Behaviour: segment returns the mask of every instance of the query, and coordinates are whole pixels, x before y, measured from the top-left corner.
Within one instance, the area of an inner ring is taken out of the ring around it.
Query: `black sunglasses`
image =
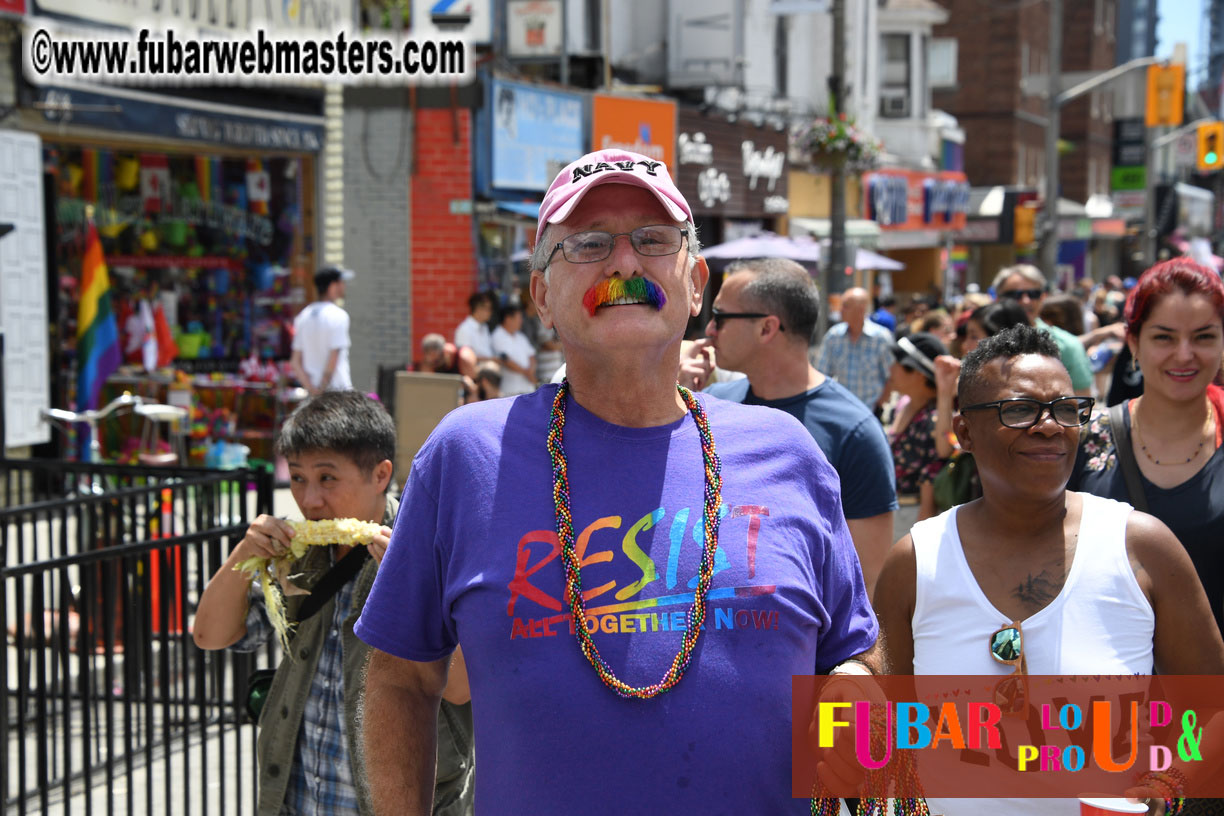
[[[1005,291],[1000,293],[1001,297],[1012,300],[1021,300],[1026,296],[1031,300],[1035,301],[1041,299],[1046,290],[1039,288],[1028,289]]]
[[[961,407],[960,412],[993,408],[997,410],[1000,423],[1009,428],[1026,429],[1037,425],[1042,419],[1047,411],[1060,426],[1071,428],[1085,425],[1091,418],[1091,412],[1096,400],[1090,397],[1063,397],[1047,402],[1042,402],[1029,398],[1018,398],[1001,400]]]
[[[767,313],[749,312],[729,312],[721,311],[716,308],[712,308],[712,319],[715,325],[716,330],[721,331],[725,321],[731,319],[756,319],[775,316]],[[779,321],[779,331],[785,331],[785,327]]]

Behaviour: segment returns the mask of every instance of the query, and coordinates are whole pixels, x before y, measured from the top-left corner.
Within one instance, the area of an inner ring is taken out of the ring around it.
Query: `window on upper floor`
[[[953,38],[932,38],[928,43],[929,80],[931,88],[936,89],[953,87],[957,85],[958,65],[958,41]]]
[[[890,33],[881,35],[880,102],[879,114],[885,118],[908,118],[911,114],[912,109],[910,89],[910,35],[906,33],[895,34]]]

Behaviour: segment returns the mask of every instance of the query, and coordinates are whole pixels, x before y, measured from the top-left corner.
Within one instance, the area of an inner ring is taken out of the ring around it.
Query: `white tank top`
[[[1084,502],[1078,544],[1065,584],[1052,602],[1022,622],[1023,650],[1029,674],[1151,674],[1153,667],[1154,612],[1136,580],[1125,547],[1126,522],[1133,509],[1130,505],[1088,494],[1079,494]],[[956,521],[958,507],[912,527],[917,579],[913,621],[914,675],[1010,675],[1015,668],[996,661],[987,650],[991,633],[1012,621],[997,610],[982,592],[965,557]],[[1080,813],[1077,800],[1027,799],[987,800],[930,798],[931,812],[955,816],[986,813],[1047,815]]]

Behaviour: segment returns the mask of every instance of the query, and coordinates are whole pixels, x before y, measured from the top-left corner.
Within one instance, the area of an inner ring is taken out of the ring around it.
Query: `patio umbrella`
[[[855,269],[887,270],[892,271],[905,269],[905,264],[895,260],[866,249],[859,248],[856,252],[855,261]]]
[[[702,257],[716,259],[751,259],[769,257],[789,258],[798,262],[814,263],[819,261],[821,255],[819,243],[811,239],[780,236],[767,232],[757,234],[734,240],[726,243],[704,248],[701,253]]]

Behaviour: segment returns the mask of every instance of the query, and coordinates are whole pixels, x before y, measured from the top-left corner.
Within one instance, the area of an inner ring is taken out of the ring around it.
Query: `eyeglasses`
[[[1023,649],[1022,629],[1019,620],[997,630],[990,636],[989,645],[990,655],[1001,664],[1016,666],[1013,674],[998,684],[994,691],[995,702],[1006,713],[1016,713],[1024,710],[1027,706],[1027,690],[1023,677],[1028,674]]]
[[[682,248],[686,232],[675,225],[652,225],[640,227],[630,232],[613,234],[600,231],[591,231],[572,234],[556,244],[549,258],[549,263],[559,249],[564,258],[571,263],[590,263],[604,260],[611,255],[617,238],[627,234],[635,251],[642,256],[663,256],[675,254]]]
[[[1045,290],[1040,288],[1034,288],[1032,289],[1013,290],[1000,292],[1000,296],[1007,299],[1020,301],[1026,297],[1031,300],[1035,301],[1041,299],[1045,293]]]
[[[757,319],[774,316],[768,313],[748,312],[729,312],[721,311],[716,308],[712,308],[712,318],[716,330],[721,331],[726,320],[733,319]],[[785,331],[784,326],[779,322],[779,331]]]
[[[997,409],[1000,423],[1008,428],[1025,429],[1038,425],[1047,411],[1059,425],[1070,428],[1084,426],[1091,418],[1091,411],[1095,403],[1092,397],[1063,397],[1047,402],[1043,402],[1028,398],[1018,398],[1001,400],[962,407],[960,412],[993,408]]]

